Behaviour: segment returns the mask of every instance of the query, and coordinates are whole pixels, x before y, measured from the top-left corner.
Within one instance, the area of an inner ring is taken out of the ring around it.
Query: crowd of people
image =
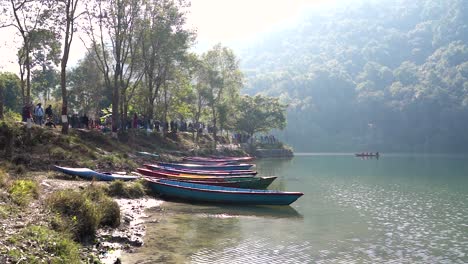
[[[200,122],[194,123],[183,120],[171,120],[170,122],[155,120],[150,120],[143,115],[139,116],[136,112],[126,120],[128,121],[124,124],[126,129],[143,129],[150,131],[169,133],[186,132],[196,132],[200,134],[213,133],[215,129],[214,126]],[[22,121],[34,123],[41,126],[43,125],[55,128],[57,123],[61,123],[58,115],[54,115],[51,104],[44,110],[41,103],[34,105],[31,103],[24,106],[22,112]],[[102,115],[96,119],[88,117],[86,113],[80,115],[76,112],[67,117],[70,128],[95,129],[104,132],[110,132],[112,123],[111,115]],[[279,142],[273,135],[266,135],[250,137],[250,135],[243,133],[236,133],[232,135],[232,141],[236,144],[254,143],[269,144],[274,144]]]

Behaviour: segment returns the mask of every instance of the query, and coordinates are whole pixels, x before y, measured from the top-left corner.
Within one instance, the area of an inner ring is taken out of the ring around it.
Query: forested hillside
[[[279,97],[289,104],[287,129],[278,134],[297,151],[403,151],[426,152],[464,152],[468,150],[468,0],[420,0],[404,1],[382,0],[356,4],[324,14],[308,13],[295,27],[271,34],[260,43],[252,47],[241,56],[242,66],[247,79],[245,91],[251,94],[262,93]]]

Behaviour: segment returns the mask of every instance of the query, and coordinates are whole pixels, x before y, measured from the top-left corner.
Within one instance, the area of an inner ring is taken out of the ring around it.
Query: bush
[[[119,205],[115,201],[110,198],[106,197],[106,198],[100,201],[99,205],[101,209],[101,214],[102,216],[100,220],[100,224],[101,226],[105,226],[116,227],[120,225],[120,209]]]
[[[8,242],[15,245],[12,249],[8,250],[7,255],[12,263],[62,263],[80,263],[79,246],[62,233],[57,232],[41,226],[29,226],[8,239]],[[25,240],[28,240],[28,249],[24,251],[20,251],[14,248],[17,247],[21,247]]]
[[[129,198],[139,198],[144,196],[145,194],[145,190],[144,185],[140,182],[142,181],[128,182],[126,183],[122,181],[118,180],[119,181],[113,181],[109,186],[108,191],[109,195],[118,197]]]
[[[11,185],[9,188],[8,192],[9,192],[12,199],[16,204],[24,206],[25,205],[29,204],[30,200],[33,198],[38,198],[38,196],[39,192],[37,183],[33,181],[29,180],[15,180]]]
[[[53,193],[48,197],[47,202],[52,211],[61,214],[64,218],[64,222],[56,221],[56,227],[58,231],[64,231],[68,230],[72,232],[74,237],[78,241],[85,241],[89,238],[94,238],[100,219],[99,211],[93,202],[80,192],[69,190],[63,190]]]
[[[66,231],[71,232],[77,241],[85,241],[90,238],[94,238],[98,226],[108,226],[115,227],[120,224],[120,209],[117,203],[106,195],[106,188],[92,184],[87,189],[81,192],[68,190],[60,191],[51,194],[47,200],[47,203],[53,212],[58,213],[60,217],[57,216],[51,220],[53,228],[59,231]]]
[[[69,153],[62,148],[60,147],[54,147],[49,150],[49,155],[51,159],[58,160],[63,160],[67,159],[70,155]]]

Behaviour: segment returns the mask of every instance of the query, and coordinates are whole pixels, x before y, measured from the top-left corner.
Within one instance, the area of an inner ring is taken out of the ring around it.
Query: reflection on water
[[[315,155],[297,156],[292,160],[270,159],[258,161],[257,168],[261,175],[275,175],[280,177],[269,188],[304,192],[304,196],[289,207],[233,206],[165,202],[162,207],[149,212],[148,233],[143,247],[124,257],[123,263],[468,263],[468,158],[464,156],[385,154],[378,159],[361,160],[350,155]]]
[[[251,206],[233,205],[211,204],[194,203],[192,207],[186,203],[166,203],[162,206],[174,213],[188,213],[199,216],[212,217],[241,217],[239,216],[248,217],[260,217],[283,218],[302,218],[302,216],[297,210],[290,206]]]

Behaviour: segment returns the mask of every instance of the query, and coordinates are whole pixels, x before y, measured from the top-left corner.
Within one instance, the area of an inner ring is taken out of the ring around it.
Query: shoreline
[[[121,259],[123,252],[130,252],[136,248],[141,247],[144,242],[144,237],[146,233],[145,218],[147,218],[146,210],[151,208],[158,207],[164,202],[152,197],[147,196],[142,198],[135,199],[119,198],[114,199],[119,205],[121,212],[122,224],[116,228],[109,228],[99,229],[96,239],[97,243],[93,245],[92,250],[97,252],[99,260],[104,264],[108,264],[121,263]]]

